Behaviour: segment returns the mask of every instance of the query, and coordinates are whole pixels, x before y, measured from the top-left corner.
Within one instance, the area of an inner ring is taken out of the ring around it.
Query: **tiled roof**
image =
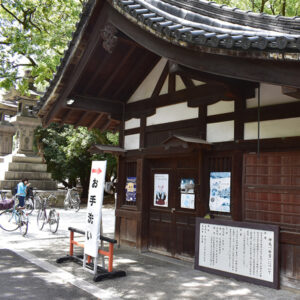
[[[222,18],[217,18],[217,13],[215,18],[189,10],[173,4],[174,1],[179,4],[183,1],[138,0],[114,0],[113,5],[124,13],[129,15],[150,29],[155,31],[162,36],[195,45],[233,49],[242,49],[247,50],[252,48],[260,50],[281,50],[295,52],[300,52],[300,18],[287,18],[277,17],[278,22],[272,26],[273,30],[264,29],[265,26],[256,27],[265,16],[264,14],[256,14],[252,12],[244,12],[240,11],[239,14],[250,15],[256,20],[255,26],[243,25],[239,22],[231,22],[222,20]],[[228,7],[221,6],[211,2],[197,1],[208,7],[216,5],[216,9],[227,11]],[[281,24],[284,20],[286,24],[286,30],[281,28]],[[271,17],[270,20],[275,21],[276,17]],[[299,33],[290,33],[297,32],[299,27]],[[236,11],[233,8],[229,10]]]

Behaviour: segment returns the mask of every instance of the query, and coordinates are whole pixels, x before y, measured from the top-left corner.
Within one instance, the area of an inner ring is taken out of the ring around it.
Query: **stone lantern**
[[[3,101],[1,102],[0,103],[0,156],[3,156],[12,153],[13,143],[13,137],[16,131],[16,128],[10,123],[10,119],[14,116],[15,116],[17,111],[17,106],[14,104]]]

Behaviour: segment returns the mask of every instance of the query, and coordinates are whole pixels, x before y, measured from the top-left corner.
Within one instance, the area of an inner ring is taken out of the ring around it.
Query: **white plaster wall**
[[[151,97],[152,93],[161,74],[167,62],[166,58],[161,58],[161,59],[148,75],[133,94],[129,100],[128,103],[136,102],[137,101]]]
[[[147,126],[155,125],[160,124],[178,121],[196,118],[198,118],[198,108],[191,108],[187,106],[187,102],[183,102],[185,103],[181,103],[167,106],[159,108],[156,109],[156,114],[147,118]]]
[[[131,135],[126,135],[124,139],[124,146],[125,150],[130,150],[139,149],[140,145],[140,134],[133,134]]]
[[[203,85],[207,83],[196,80],[192,79],[193,83],[197,86]]]
[[[260,105],[262,106],[266,106],[279,104],[293,102],[300,101],[300,100],[282,94],[281,86],[272,85],[268,84],[261,84],[260,87]],[[256,94],[255,98],[247,99],[247,108],[252,108],[257,106],[258,89],[256,89],[255,94]]]
[[[176,91],[182,90],[187,88],[186,87],[182,80],[180,76],[176,75]]]
[[[285,137],[300,136],[300,118],[289,118],[287,119],[276,120],[264,121],[260,122],[260,138],[264,139],[265,138],[274,138]],[[258,126],[257,122],[252,122],[248,123],[245,123],[244,132],[244,139],[246,140],[253,139],[257,139],[257,126]]]
[[[126,129],[139,128],[140,126],[140,119],[136,118],[133,118],[127,121],[125,121],[125,131]]]
[[[208,105],[207,110],[207,114],[208,116],[215,115],[219,114],[226,113],[234,112],[234,101],[220,101],[216,103],[211,105]]]
[[[168,75],[165,80],[163,85],[159,93],[159,95],[167,94],[168,93],[168,89],[169,75]]]
[[[207,141],[210,142],[218,142],[233,141],[234,139],[234,121],[225,121],[227,122],[222,122],[207,124]]]

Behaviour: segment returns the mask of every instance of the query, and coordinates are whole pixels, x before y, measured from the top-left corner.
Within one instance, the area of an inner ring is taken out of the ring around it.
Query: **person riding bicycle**
[[[25,203],[26,191],[27,188],[30,184],[27,178],[23,178],[21,182],[18,183],[17,188],[17,196],[19,201],[18,206],[20,207],[24,207]]]

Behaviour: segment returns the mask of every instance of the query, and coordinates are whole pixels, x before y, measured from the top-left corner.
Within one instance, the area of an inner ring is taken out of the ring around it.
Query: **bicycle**
[[[45,197],[41,197],[40,208],[37,215],[37,223],[39,230],[42,230],[45,224],[49,223],[50,231],[55,234],[57,230],[59,225],[59,218],[60,220],[59,213],[53,208],[51,208],[47,217],[47,212],[46,210],[47,206],[47,202],[52,198],[56,198],[54,194],[50,194],[49,196]]]
[[[67,188],[67,192],[66,196],[64,200],[64,208],[66,211],[69,207],[70,209],[74,208],[76,213],[77,212],[78,212],[80,208],[80,198],[79,194],[76,190],[76,188]],[[72,193],[72,191],[76,191]]]
[[[14,204],[12,208],[8,209],[5,210],[0,213],[0,227],[4,230],[10,232],[15,231],[19,228],[22,235],[23,236],[27,235],[28,230],[28,217],[27,213],[25,213],[23,208],[18,207],[14,199]]]

